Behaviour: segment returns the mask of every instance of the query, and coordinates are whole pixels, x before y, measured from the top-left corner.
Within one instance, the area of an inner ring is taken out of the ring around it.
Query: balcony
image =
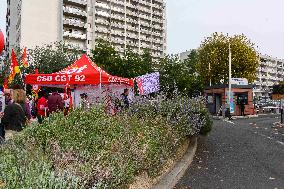
[[[127,30],[134,31],[135,32],[139,32],[139,28],[137,27],[135,27],[127,26]]]
[[[151,28],[150,27],[152,26],[147,22],[145,22],[141,21],[140,24],[141,25],[145,27]]]
[[[151,48],[151,45],[143,43],[141,43],[140,46],[142,48],[147,49]]]
[[[163,27],[162,27],[158,25],[153,25],[153,28],[157,30],[162,31],[164,30]]]
[[[151,17],[144,14],[140,14],[140,18],[142,18],[149,21],[151,20]]]
[[[138,47],[138,43],[136,42],[128,41],[127,44],[128,46],[137,47]]]
[[[76,6],[86,7],[87,5],[87,0],[64,0],[64,3],[67,4],[73,5]]]
[[[164,22],[163,19],[152,18],[152,21],[158,23],[163,23]]]
[[[160,44],[164,44],[162,40],[157,39],[153,39],[153,43]]]
[[[110,30],[106,28],[97,27],[96,31],[99,32],[106,34],[110,34]]]
[[[123,32],[121,32],[113,30],[111,32],[112,35],[120,36],[124,37],[125,35],[125,33]]]
[[[112,38],[111,41],[116,44],[124,45],[125,43],[125,41],[121,39],[116,38]],[[123,48],[123,50],[124,50],[124,49]]]
[[[109,26],[110,24],[107,20],[99,19],[97,18],[95,21],[96,24],[101,24],[102,25]]]
[[[125,17],[120,16],[113,14],[111,14],[111,18],[116,20],[120,20],[118,21],[124,20]]]
[[[129,38],[134,39],[138,39],[138,35],[130,33],[127,33],[126,37]]]
[[[67,44],[67,48],[71,50],[74,49],[75,49],[86,52],[87,50],[86,46],[84,45],[71,43],[69,42],[67,43],[65,44]]]
[[[66,14],[74,16],[79,16],[85,18],[87,17],[87,15],[86,11],[81,10],[76,8],[68,7],[63,7],[63,12]]]
[[[124,29],[124,25],[113,22],[111,24],[112,28],[113,27],[121,29]]]
[[[140,12],[149,13],[151,12],[151,9],[149,8],[141,7],[140,5],[139,10]]]
[[[146,34],[151,35],[152,32],[149,30],[147,30],[142,28],[140,29],[141,33],[142,33]]]
[[[151,38],[141,37],[140,36],[140,40],[143,41],[147,42],[151,42]]]
[[[164,6],[163,5],[153,4],[153,8],[160,9],[158,10],[163,10],[164,8]]]
[[[112,12],[123,13],[124,15],[125,11],[125,10],[121,8],[113,7],[111,8]]]
[[[131,11],[126,11],[127,14],[131,16],[138,17],[139,17],[139,14],[137,12]]]
[[[152,32],[152,36],[153,35],[157,37],[161,37],[162,35],[162,33],[160,32]]]
[[[143,5],[151,7],[151,3],[148,2],[144,0],[142,0],[139,2]]]
[[[111,2],[119,5],[123,5],[124,7],[124,1],[116,0],[114,2],[114,0]]]
[[[86,34],[72,32],[66,31],[64,31],[63,36],[64,37],[77,39],[86,40],[87,38]]]
[[[82,28],[86,28],[86,24],[83,22],[78,21],[76,20],[68,19],[64,19],[63,22],[64,25],[73,26]]]
[[[108,4],[102,3],[96,3],[96,5],[94,6],[99,7],[105,9],[110,9],[110,6]]]
[[[163,17],[163,13],[161,13],[157,11],[153,11],[153,14],[157,16]]]

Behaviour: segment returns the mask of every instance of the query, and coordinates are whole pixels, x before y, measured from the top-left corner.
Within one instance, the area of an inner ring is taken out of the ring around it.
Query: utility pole
[[[230,41],[229,43],[229,102],[230,114],[231,112],[231,106],[230,108],[231,100],[231,91],[232,93],[231,84],[231,50]]]

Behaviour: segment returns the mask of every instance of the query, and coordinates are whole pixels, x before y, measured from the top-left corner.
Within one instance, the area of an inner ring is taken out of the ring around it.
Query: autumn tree
[[[219,84],[222,80],[224,83],[228,83],[229,73],[229,57],[228,59],[229,51],[229,44],[230,44],[232,55],[232,78],[246,78],[249,82],[253,82],[256,78],[256,71],[258,66],[258,62],[259,58],[254,46],[256,46],[244,35],[236,35],[231,37],[227,35],[215,33],[209,37],[203,42],[198,50],[198,71],[205,85],[209,85],[211,79],[212,84]]]

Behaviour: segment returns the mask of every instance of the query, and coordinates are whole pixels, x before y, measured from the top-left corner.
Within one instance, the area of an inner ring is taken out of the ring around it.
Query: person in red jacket
[[[38,99],[36,107],[37,109],[37,118],[40,125],[42,123],[44,118],[47,117],[48,107],[47,101],[48,97],[48,93],[47,92],[43,92],[40,98]]]

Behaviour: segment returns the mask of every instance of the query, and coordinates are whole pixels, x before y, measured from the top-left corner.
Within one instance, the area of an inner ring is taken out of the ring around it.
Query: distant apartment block
[[[10,49],[15,46],[32,48],[53,42],[63,40],[70,45],[88,53],[95,46],[95,42],[100,38],[106,39],[111,42],[119,52],[123,52],[126,47],[130,47],[136,52],[142,53],[144,49],[150,49],[154,57],[162,57],[166,52],[166,17],[165,12],[166,6],[164,0],[7,0],[7,48]]]
[[[178,58],[182,61],[185,61],[183,60],[187,59],[191,52],[191,50],[189,50],[178,54]]]
[[[257,70],[257,79],[254,83],[254,97],[258,100],[267,100],[271,99],[271,96],[273,85],[275,85],[282,81],[283,81],[284,73],[284,60],[282,59],[273,58],[269,56],[264,55],[260,55],[260,60],[259,67]]]

